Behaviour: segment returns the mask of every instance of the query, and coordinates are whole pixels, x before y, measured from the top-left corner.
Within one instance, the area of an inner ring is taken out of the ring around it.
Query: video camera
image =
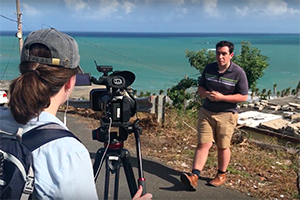
[[[89,99],[90,108],[96,111],[102,111],[104,115],[100,120],[100,127],[92,131],[92,136],[93,140],[97,140],[104,143],[104,148],[100,148],[96,153],[95,160],[93,166],[94,176],[95,182],[99,174],[102,166],[105,160],[106,166],[104,195],[104,199],[108,199],[109,177],[109,172],[116,173],[115,182],[114,199],[117,199],[118,193],[119,170],[122,162],[131,196],[133,198],[138,189],[136,184],[132,167],[130,160],[130,154],[128,150],[123,148],[123,143],[127,138],[129,133],[133,133],[136,141],[136,148],[138,164],[138,176],[139,174],[138,184],[143,187],[143,191],[142,195],[146,194],[146,190],[145,179],[143,173],[141,150],[140,140],[141,128],[138,127],[139,119],[136,119],[133,123],[129,123],[130,118],[134,116],[139,108],[137,101],[129,90],[129,86],[135,81],[135,75],[129,71],[117,71],[113,72],[112,66],[102,65],[97,65],[96,60],[95,62],[97,70],[104,74],[98,79],[90,76],[90,74],[77,74],[75,86],[86,86],[92,83],[105,86],[104,88],[91,89],[90,94],[90,101]],[[119,127],[118,131],[111,132],[110,127]]]
[[[126,71],[113,71],[112,66],[104,65],[97,65],[96,61],[94,61],[98,71],[104,74],[98,79],[90,76],[90,74],[84,74],[76,77],[76,85],[90,85],[93,83],[99,85],[104,85],[106,88],[99,88],[90,90],[90,106],[92,110],[97,111],[103,111],[104,116],[101,120],[101,126],[97,129],[92,131],[93,139],[102,142],[108,142],[108,134],[110,134],[110,137],[118,142],[121,142],[127,139],[128,133],[130,128],[129,123],[130,118],[136,114],[137,110],[137,105],[136,101],[128,87],[134,82],[135,78],[134,72]],[[109,133],[109,126],[119,127],[119,135],[115,132]]]

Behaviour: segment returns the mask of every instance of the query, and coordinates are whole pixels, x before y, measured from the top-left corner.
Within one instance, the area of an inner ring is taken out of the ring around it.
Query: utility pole
[[[21,17],[22,13],[20,11],[20,4],[19,0],[16,0],[17,17],[17,24],[18,22],[17,26],[18,30],[16,34],[16,36],[19,40],[19,52],[21,56],[21,52],[23,47],[23,42],[22,27]]]

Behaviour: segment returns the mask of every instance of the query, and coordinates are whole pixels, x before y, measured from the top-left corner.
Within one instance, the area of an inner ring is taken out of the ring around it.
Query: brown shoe
[[[226,175],[225,173],[223,174],[217,173],[217,174],[214,179],[209,182],[209,184],[216,187],[221,186],[224,182],[225,184],[226,179]]]
[[[193,174],[182,173],[184,174],[181,174],[180,178],[182,183],[185,185],[192,187],[195,191],[197,186],[198,177],[197,175],[192,173]]]

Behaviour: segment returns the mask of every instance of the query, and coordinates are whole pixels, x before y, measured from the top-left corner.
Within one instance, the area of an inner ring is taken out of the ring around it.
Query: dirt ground
[[[260,148],[254,146],[249,143],[244,143],[246,144],[233,146],[232,150],[233,154],[231,162],[231,169],[228,175],[229,181],[223,186],[230,189],[237,190],[248,195],[261,199],[299,199],[298,190],[296,186],[297,169],[300,170],[297,163],[298,158],[294,155],[290,155],[280,151],[264,151]],[[142,120],[140,124],[143,129],[143,133],[141,136],[143,155],[162,162],[176,170],[181,171],[189,171],[192,163],[195,145],[195,139],[191,136],[195,133],[188,131],[179,131],[173,124],[180,124],[176,121],[169,127],[162,128],[155,123],[155,120],[150,117]],[[69,112],[86,118],[86,123],[95,128],[99,125],[99,121],[93,119],[99,119],[96,113],[90,110],[81,109],[75,110]],[[77,99],[89,99],[90,90],[96,88],[102,88],[98,85],[86,86],[75,87],[70,98]],[[280,105],[284,105],[290,103],[300,104],[300,99],[293,96],[279,98],[268,101]],[[215,172],[215,167],[216,160],[210,159],[203,173],[204,177],[213,177]],[[126,147],[135,147],[135,140],[130,136],[126,142]],[[0,81],[0,90],[8,90],[9,81]],[[214,148],[210,154],[210,158],[216,158],[216,151]],[[130,151],[134,151],[134,148],[129,148]],[[300,171],[298,171],[298,176],[300,176]],[[282,163],[288,163],[283,165]]]

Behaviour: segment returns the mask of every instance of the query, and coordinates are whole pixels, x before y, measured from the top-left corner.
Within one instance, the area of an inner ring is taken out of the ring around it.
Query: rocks
[[[263,114],[264,113],[274,114],[282,117],[281,119],[277,119],[263,122],[259,124],[260,127],[266,129],[273,131],[279,132],[283,134],[300,137],[300,98],[293,96],[289,96],[285,97],[268,100],[261,100],[257,102],[249,103],[246,105],[242,105],[240,109],[242,114],[245,111],[257,110]],[[243,119],[246,120],[248,119]]]
[[[268,100],[260,100],[260,101],[243,104],[240,108],[241,112],[246,111],[253,110],[257,110],[261,111],[265,113],[273,113],[279,114],[286,118],[293,120],[293,119],[300,118],[300,98],[298,98],[294,96],[288,96],[290,97],[285,97]]]

